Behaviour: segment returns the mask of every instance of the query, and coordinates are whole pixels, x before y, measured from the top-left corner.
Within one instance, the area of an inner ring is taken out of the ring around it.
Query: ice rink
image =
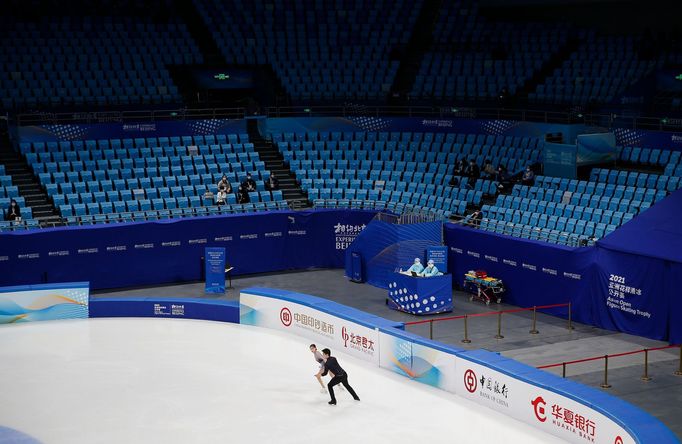
[[[24,433],[43,443],[321,443],[357,444],[366,443],[543,443],[565,442],[493,411],[332,350],[349,375],[349,381],[362,400],[355,403],[348,393],[337,390],[338,406],[328,406],[329,394],[322,394],[313,375],[318,370],[305,339],[256,327],[203,321],[156,319],[98,319],[32,323],[0,327],[0,443],[10,436],[2,427]]]

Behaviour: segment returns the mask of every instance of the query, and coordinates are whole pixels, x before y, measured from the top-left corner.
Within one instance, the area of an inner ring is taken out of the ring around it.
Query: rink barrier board
[[[384,324],[391,322],[336,303],[321,304],[326,309],[317,311],[320,298],[292,292],[262,288],[247,288],[240,294],[240,319],[242,323],[261,326],[311,337],[310,331],[299,329],[293,331],[282,323],[278,312],[286,306],[307,307],[306,316],[330,315],[329,311],[338,308],[340,317],[362,327],[373,327],[378,333],[379,357],[359,357],[414,380],[437,387],[495,410],[569,442],[601,442],[618,444],[655,442],[660,443],[680,443],[673,433],[656,418],[622,400],[577,383],[534,368],[492,352],[481,350],[468,351],[429,340]],[[337,347],[343,340],[341,332],[335,332],[331,341],[338,350],[348,353],[346,349]],[[360,312],[360,318],[353,320],[350,314]],[[254,308],[260,312],[254,317]],[[330,344],[318,341],[326,346]]]
[[[125,298],[90,298],[90,318],[115,317],[150,317],[195,319],[235,323],[239,323],[239,303],[235,301],[191,299],[187,298],[172,298],[147,297],[137,299]]]
[[[341,351],[355,357],[379,365],[380,354],[379,328],[398,330],[405,327],[402,323],[390,321],[344,305],[313,296],[289,291],[254,287],[240,291],[240,323],[270,328],[305,337],[312,343],[331,348],[333,352]]]
[[[371,314],[361,310],[319,297],[287,290],[265,288],[263,287],[250,287],[247,289],[241,290],[240,299],[241,304],[241,296],[245,293],[257,296],[282,300],[309,306],[317,309],[322,312],[371,328],[392,328],[404,330],[404,323],[390,320]]]
[[[278,307],[284,304],[297,310],[304,310],[300,314],[317,321],[342,322],[332,335],[322,336],[309,329],[292,331],[284,326],[278,312],[274,324],[269,327],[309,337],[324,346],[356,356],[417,381],[437,387],[499,411],[571,442],[587,442],[585,438],[567,435],[565,429],[554,426],[551,418],[553,405],[580,415],[618,438],[608,440],[599,438],[593,442],[674,443],[679,442],[662,423],[648,414],[621,400],[569,380],[566,380],[494,353],[483,350],[468,351],[429,340],[403,330],[404,325],[349,307],[317,297],[284,290],[252,288],[243,290],[242,297],[267,301],[268,306]],[[153,317],[199,319],[227,322],[239,322],[251,317],[252,325],[269,326],[253,318],[251,307],[236,301],[150,297],[137,299],[95,298],[90,299],[90,317]],[[475,380],[484,376],[494,384],[507,383],[511,396],[524,391],[529,395],[517,397],[516,404],[510,399],[503,410],[489,402],[490,397],[480,397],[478,391],[468,391],[464,376],[468,369],[477,372]],[[376,353],[370,355],[362,350],[347,348],[352,336],[364,338],[374,337]],[[535,405],[540,405],[543,409],[540,413],[546,420],[541,423]],[[542,404],[531,405],[538,397],[542,397]]]
[[[16,286],[0,287],[0,325],[55,320],[89,318],[89,282],[63,282],[52,284],[22,285]]]

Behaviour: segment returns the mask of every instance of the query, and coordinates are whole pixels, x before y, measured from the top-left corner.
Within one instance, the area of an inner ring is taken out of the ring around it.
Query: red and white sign
[[[379,360],[378,345],[378,331],[324,312],[308,306],[280,299],[251,294],[242,292],[240,296],[240,304],[247,306],[256,312],[256,325],[297,334],[309,339],[321,348],[328,347],[333,350],[342,351],[349,354],[377,364]]]
[[[570,398],[525,382],[503,373],[458,357],[456,366],[457,378],[460,382],[456,391],[458,395],[513,417],[537,428],[567,441],[577,443],[602,443],[634,444],[635,440],[631,438],[628,432],[615,422],[599,412]]]

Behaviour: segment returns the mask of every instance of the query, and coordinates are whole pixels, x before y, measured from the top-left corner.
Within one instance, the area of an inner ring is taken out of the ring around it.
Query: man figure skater
[[[335,358],[331,356],[331,352],[328,348],[322,349],[322,354],[325,361],[323,365],[324,369],[322,376],[324,376],[329,372],[333,373],[333,376],[327,386],[331,397],[330,405],[336,405],[336,399],[334,393],[333,387],[338,384],[341,383],[357,402],[360,400],[353,388],[348,383],[348,375],[340,366]]]

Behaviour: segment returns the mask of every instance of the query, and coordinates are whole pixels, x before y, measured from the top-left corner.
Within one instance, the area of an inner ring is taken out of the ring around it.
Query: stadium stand
[[[431,50],[425,54],[410,95],[416,99],[444,100],[453,99],[477,99],[488,100],[497,99],[502,94],[514,95],[567,41],[566,27],[538,23],[532,24],[504,23],[491,22],[478,15],[478,2],[459,1],[455,2],[442,2],[433,33],[433,44]]]
[[[309,0],[294,3],[232,0],[228,1],[208,0],[195,0],[195,4],[201,13],[228,64],[249,65],[270,64],[293,101],[317,101],[337,99],[382,100],[388,93],[398,68],[398,61],[390,59],[390,53],[395,47],[406,44],[423,1],[409,2],[401,0],[397,2],[345,2],[340,0],[317,2]]]
[[[588,103],[610,103],[615,101],[624,91],[651,71],[656,65],[656,60],[641,60],[638,50],[640,41],[635,36],[599,36],[592,32],[582,32],[583,42],[575,52],[541,84],[528,96],[531,102],[559,104],[571,104],[584,105]]]
[[[20,148],[53,202],[69,225],[147,220],[248,211],[260,211],[287,208],[281,190],[267,191],[264,184],[270,175],[246,134],[225,135],[67,141],[58,143],[21,143]],[[235,192],[250,171],[255,178],[257,191],[250,193],[250,203],[238,204],[234,193],[228,195],[226,205],[216,205],[214,197],[219,179],[225,174]]]
[[[479,206],[484,194],[493,194],[497,191],[492,181],[481,179],[472,182],[465,177],[459,177],[455,186],[450,185],[455,163],[461,159],[472,160],[481,166],[489,158],[496,167],[500,165],[516,174],[528,165],[536,163],[541,152],[537,139],[458,134],[365,132],[361,133],[322,132],[317,133],[294,133],[274,134],[273,139],[315,207],[341,207],[387,209],[400,213],[413,210],[434,211],[441,216],[464,215],[467,206]]]
[[[182,99],[168,69],[168,65],[201,64],[203,58],[184,24],[178,21],[156,23],[138,18],[106,17],[61,17],[43,18],[39,21],[16,21],[6,18],[0,31],[0,95],[4,109],[32,109],[50,107],[89,106],[181,103]]]

